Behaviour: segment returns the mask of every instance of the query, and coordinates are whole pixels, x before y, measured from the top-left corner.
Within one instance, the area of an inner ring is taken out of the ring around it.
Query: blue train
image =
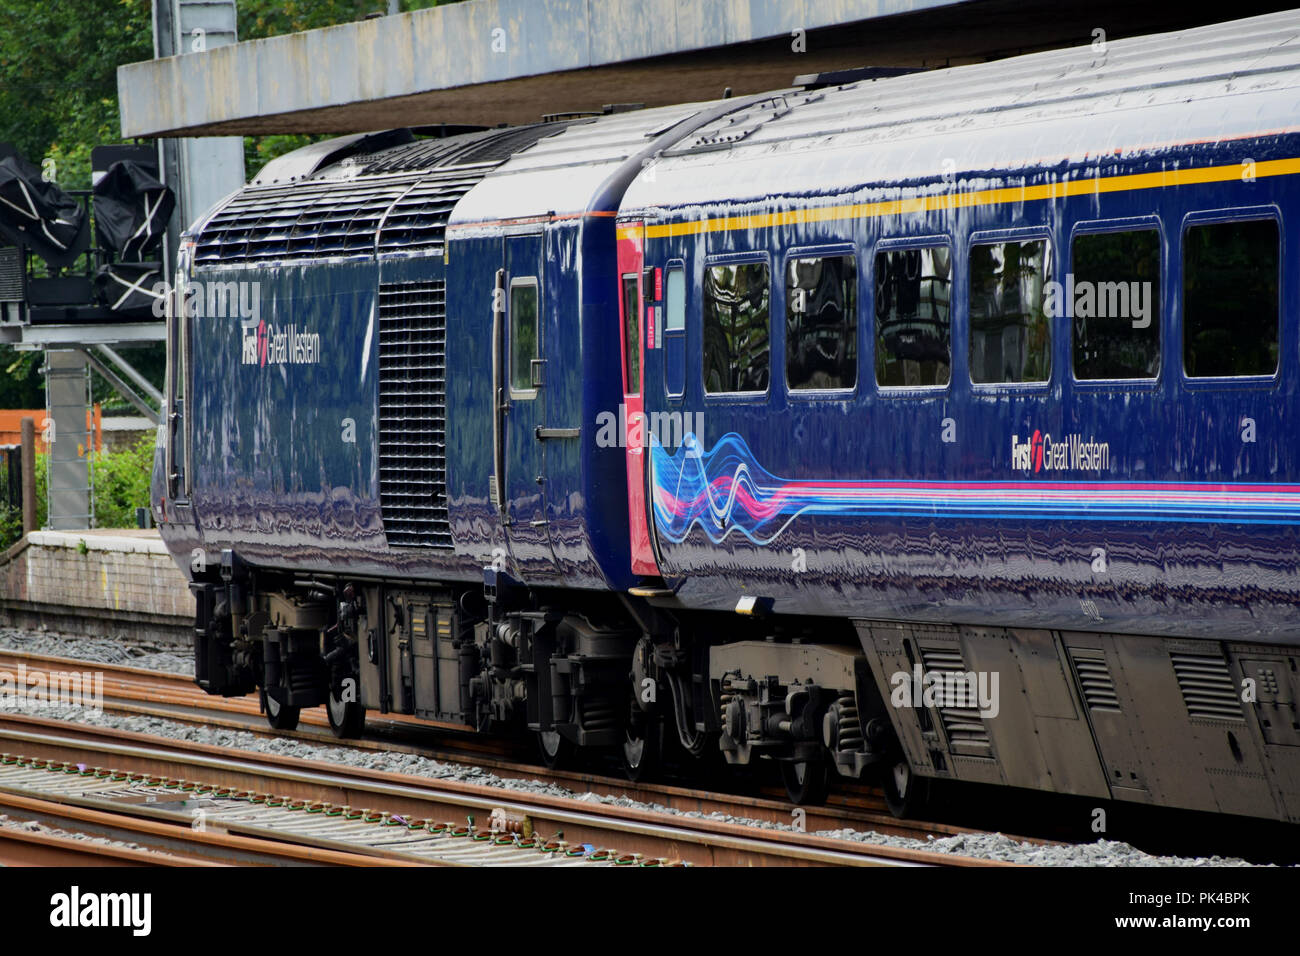
[[[415,128],[330,140],[280,158],[186,233],[171,310],[167,417],[154,473],[154,516],[196,594],[196,679],[210,694],[260,693],[273,727],[292,728],[302,708],[325,704],[337,734],[357,734],[367,710],[405,713],[451,727],[534,734],[548,764],[584,747],[617,751],[634,780],[652,772],[669,745],[692,758],[777,762],[792,800],[817,801],[835,777],[878,779],[897,813],[910,813],[936,778],[1300,821],[1300,444],[1294,431],[1300,375],[1300,291],[1290,240],[1300,213],[1299,16],[1290,12],[1199,29],[890,78],[831,77],[770,94],[493,129]]]

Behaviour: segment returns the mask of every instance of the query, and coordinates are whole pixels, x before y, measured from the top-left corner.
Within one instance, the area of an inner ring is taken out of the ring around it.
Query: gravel
[[[72,839],[117,848],[140,850],[150,849],[135,843],[116,840],[99,836],[65,830],[49,826],[34,820],[18,820],[0,813],[0,829],[8,829]]]
[[[193,654],[187,649],[178,649],[176,645],[163,643],[68,634],[47,630],[30,630],[2,627],[0,631],[0,649],[73,658],[97,663],[126,665],[189,676],[193,674]]]
[[[669,815],[712,820],[768,830],[794,830],[790,825],[724,814],[677,810],[620,796],[576,792],[538,779],[503,777],[478,767],[434,760],[417,754],[320,745],[289,738],[267,738],[244,731],[196,726],[150,716],[124,716],[74,708],[45,708],[40,714],[50,717],[245,751],[271,754],[497,788],[505,792],[548,795],[584,803],[652,810]],[[866,831],[845,829],[816,832],[820,836],[874,845],[935,852],[1039,866],[1161,867],[1168,866],[1251,866],[1247,861],[1234,858],[1153,856],[1123,842],[1102,839],[1090,844],[1042,845],[1021,842],[998,833],[975,833],[921,840]],[[177,673],[192,673],[192,659],[157,644],[1,628],[0,647],[109,663],[125,663]]]

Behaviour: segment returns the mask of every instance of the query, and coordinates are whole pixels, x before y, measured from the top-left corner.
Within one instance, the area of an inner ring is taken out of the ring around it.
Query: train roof
[[[761,201],[772,197],[840,192],[870,184],[934,180],[952,171],[966,178],[1162,151],[1185,143],[1213,143],[1294,128],[1300,68],[1300,13],[1291,11],[1206,27],[1021,56],[1004,60],[847,84],[833,88],[777,94],[705,126],[670,149],[626,193],[624,210],[648,210],[704,203]]]
[[[255,266],[332,258],[355,258],[381,255],[442,254],[447,219],[457,202],[490,172],[513,155],[571,126],[570,121],[486,130],[460,127],[400,129],[341,137],[303,147],[268,163],[252,182],[219,205],[193,229],[195,266]]]
[[[463,223],[495,230],[502,220],[534,219],[587,211],[616,172],[675,125],[696,116],[708,117],[711,104],[688,104],[652,109],[631,109],[594,117],[572,117],[525,126],[492,129],[440,128],[400,129],[341,137],[309,145],[270,162],[247,187],[231,196],[193,229],[195,266],[252,266],[333,258],[442,254],[447,227]]]
[[[955,173],[968,183],[1037,168],[1078,164],[1296,129],[1294,113],[1300,86],[1300,12],[1290,11],[1178,32],[1104,42],[974,65],[860,81],[822,89],[798,88],[732,100],[715,100],[499,129],[448,128],[392,131],[344,137],[309,146],[269,163],[256,179],[221,205],[195,229],[195,265],[238,265],[382,255],[441,254],[447,227],[464,235],[515,221],[579,214],[599,207],[610,184],[625,175],[628,187],[620,208],[628,215],[712,203],[769,203],[781,197],[831,195],[870,185],[928,182]]]
[[[486,223],[586,212],[609,178],[630,158],[645,150],[656,138],[715,104],[693,103],[618,113],[571,126],[515,155],[483,178],[482,182],[459,203],[451,219],[450,225]]]

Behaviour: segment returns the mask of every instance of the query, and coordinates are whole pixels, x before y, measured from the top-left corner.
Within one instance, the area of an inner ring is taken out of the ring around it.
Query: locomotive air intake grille
[[[196,239],[195,266],[267,265],[278,262],[316,261],[334,257],[370,257],[395,253],[441,254],[444,250],[445,225],[457,201],[481,179],[490,166],[483,166],[426,173],[418,181],[408,176],[385,176],[346,182],[329,181],[247,189],[215,214]]]
[[[942,680],[943,695],[938,710],[951,748],[954,753],[978,756],[992,756],[991,741],[982,719],[978,697],[978,676],[966,669],[960,651],[956,649],[920,647],[927,680],[932,676]]]
[[[383,283],[379,291],[379,467],[381,508],[388,545],[452,548],[446,497],[446,355],[445,282]]]
[[[1120,713],[1121,711],[1114,683],[1104,658],[1077,655],[1072,649],[1070,653],[1085,702],[1091,711]]]
[[[1218,656],[1177,653],[1171,653],[1171,659],[1189,716],[1193,718],[1217,720],[1244,721],[1240,700],[1226,661]]]
[[[387,211],[409,188],[411,183],[390,178],[343,185],[331,182],[247,189],[213,216],[196,239],[195,266],[251,264],[321,259],[333,256],[374,256],[377,230]]]

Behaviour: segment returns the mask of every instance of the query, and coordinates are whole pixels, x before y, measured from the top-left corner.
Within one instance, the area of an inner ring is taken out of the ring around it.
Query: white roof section
[[[671,149],[629,188],[623,208],[637,210],[816,193],[840,193],[869,184],[934,179],[948,172],[977,183],[988,170],[1004,173],[1062,163],[1081,163],[1190,142],[1212,142],[1300,127],[1300,12],[1290,11],[1212,26],[847,85],[833,89],[782,94],[768,104],[725,116]]]
[[[617,113],[578,123],[525,149],[488,174],[460,200],[449,220],[449,226],[556,215],[571,215],[585,211],[606,181],[625,160],[648,147],[657,136],[711,104],[703,103]]]

